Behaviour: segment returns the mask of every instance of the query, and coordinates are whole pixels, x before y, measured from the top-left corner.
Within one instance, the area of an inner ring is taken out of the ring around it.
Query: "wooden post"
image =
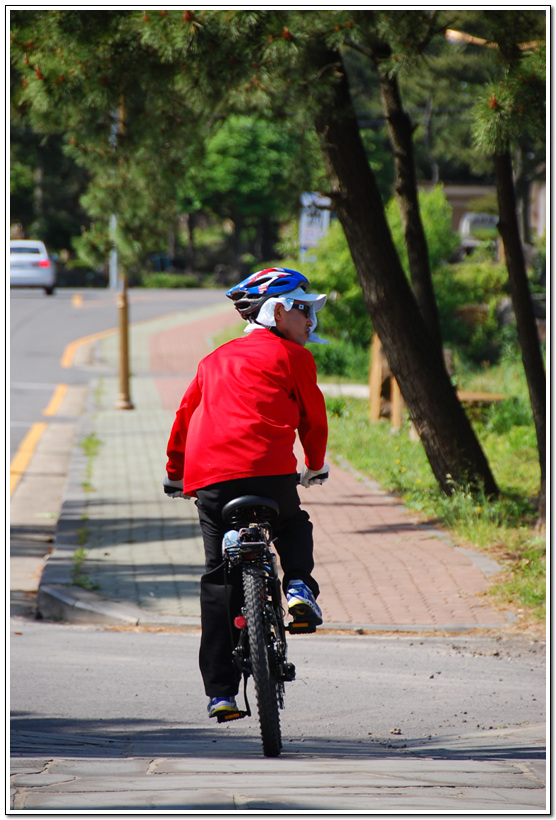
[[[391,417],[391,426],[393,430],[400,430],[402,423],[402,413],[403,401],[397,381],[394,377],[391,377],[390,382]]]
[[[370,389],[370,419],[371,423],[377,423],[380,417],[381,391],[382,383],[381,343],[377,333],[372,336],[371,349]]]

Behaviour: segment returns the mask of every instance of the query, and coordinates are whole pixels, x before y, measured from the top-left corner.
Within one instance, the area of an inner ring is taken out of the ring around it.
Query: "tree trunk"
[[[498,229],[503,241],[509,280],[512,303],[516,319],[518,337],[527,382],[537,438],[541,477],[539,510],[541,517],[545,511],[546,475],[546,376],[529,287],[517,216],[515,190],[513,177],[511,156],[509,151],[494,156],[499,213]]]
[[[196,267],[196,249],[195,238],[196,216],[194,213],[186,213],[188,240],[188,248],[189,252],[188,257],[188,265],[189,273],[193,273]]]
[[[44,213],[44,193],[43,184],[44,174],[42,166],[37,166],[34,171],[33,211],[36,222],[43,219]]]
[[[262,215],[257,224],[255,252],[256,257],[261,260],[268,260],[273,258],[274,252],[274,246],[276,239],[276,232],[274,224],[268,215]]]
[[[432,337],[441,349],[442,343],[438,311],[432,283],[427,243],[420,215],[412,139],[412,126],[408,114],[404,111],[396,78],[390,77],[378,67],[383,105],[386,117],[395,163],[395,189],[405,235],[405,241],[408,254],[409,270],[416,300],[426,325]]]
[[[381,340],[392,371],[397,380],[412,420],[420,436],[436,479],[448,496],[454,491],[454,484],[482,487],[489,496],[499,492],[487,461],[448,376],[439,347],[426,327],[393,245],[376,179],[366,157],[340,56],[337,52],[327,50],[315,56],[317,70],[324,71],[333,65],[342,75],[333,88],[333,92],[322,99],[314,119],[330,182],[334,207],[343,227],[360,281],[368,311]]]
[[[172,266],[174,266],[174,262],[176,255],[176,235],[175,226],[172,225],[169,229],[168,234],[168,254],[170,258]]]
[[[243,240],[243,236],[244,220],[240,213],[233,213],[231,218],[234,226],[233,235],[233,248],[234,264],[241,266],[241,258],[244,251]]]

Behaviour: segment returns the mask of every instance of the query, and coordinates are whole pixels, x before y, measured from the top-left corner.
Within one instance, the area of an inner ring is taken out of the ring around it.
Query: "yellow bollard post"
[[[117,296],[117,304],[119,317],[119,395],[114,408],[123,410],[134,409],[134,406],[130,399],[129,374],[128,312],[127,279],[125,275],[121,276],[122,287]]]

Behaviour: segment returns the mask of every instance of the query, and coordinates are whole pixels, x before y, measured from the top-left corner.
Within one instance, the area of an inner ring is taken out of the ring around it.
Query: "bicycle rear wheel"
[[[278,756],[282,747],[279,712],[279,686],[269,662],[269,649],[267,645],[267,630],[265,625],[264,612],[266,595],[264,578],[254,567],[244,567],[243,580],[249,649],[252,673],[254,678],[264,756]]]

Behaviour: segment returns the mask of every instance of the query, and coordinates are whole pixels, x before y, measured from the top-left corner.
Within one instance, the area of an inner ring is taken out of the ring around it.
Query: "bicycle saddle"
[[[226,525],[232,524],[236,524],[245,520],[249,523],[256,522],[273,523],[279,515],[279,507],[276,501],[271,498],[253,495],[245,495],[229,501],[222,509],[222,516]]]

